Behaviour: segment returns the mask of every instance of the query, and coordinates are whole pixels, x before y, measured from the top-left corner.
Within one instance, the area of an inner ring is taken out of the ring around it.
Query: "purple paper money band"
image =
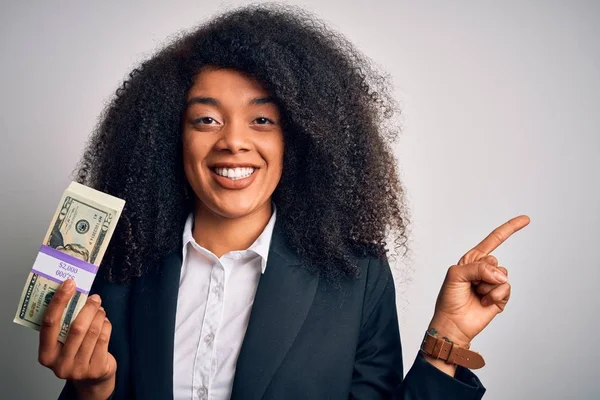
[[[48,255],[54,258],[65,262],[92,273],[96,274],[98,270],[98,266],[92,264],[80,259],[60,251],[56,249],[46,245],[41,245],[40,252]]]

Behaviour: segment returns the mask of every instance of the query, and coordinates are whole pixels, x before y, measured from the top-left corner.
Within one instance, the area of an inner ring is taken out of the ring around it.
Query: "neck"
[[[250,214],[237,218],[228,218],[217,214],[207,208],[198,200],[194,217],[194,225],[192,234],[197,243],[201,246],[209,250],[218,257],[220,257],[228,252],[236,250],[244,250],[251,246],[254,241],[258,238],[268,223],[271,216],[271,201],[269,200],[264,204]]]

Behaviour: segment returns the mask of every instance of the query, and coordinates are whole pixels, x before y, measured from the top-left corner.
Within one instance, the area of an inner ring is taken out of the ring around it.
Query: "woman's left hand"
[[[498,266],[498,260],[489,254],[494,250],[514,233],[528,225],[530,221],[529,217],[524,215],[514,218],[497,228],[481,242],[462,257],[457,264],[450,267],[437,299],[434,315],[429,327],[437,330],[440,337],[446,336],[458,345],[466,345],[489,324],[496,315],[503,311],[510,297],[511,288],[508,282],[508,273],[506,269]]]

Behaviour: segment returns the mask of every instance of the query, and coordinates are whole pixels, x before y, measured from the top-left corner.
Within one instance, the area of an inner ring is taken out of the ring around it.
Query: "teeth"
[[[242,179],[249,176],[253,173],[255,169],[250,167],[246,167],[244,168],[215,168],[215,171],[218,175],[226,177],[233,180]]]

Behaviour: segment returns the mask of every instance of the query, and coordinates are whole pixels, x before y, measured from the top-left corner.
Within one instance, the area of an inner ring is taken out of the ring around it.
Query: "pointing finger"
[[[529,217],[525,215],[521,215],[512,219],[493,230],[490,234],[471,250],[465,254],[461,260],[465,259],[469,253],[473,253],[480,254],[484,256],[489,254],[497,248],[513,234],[528,225],[530,221]],[[465,263],[476,261],[474,260],[469,260]]]

